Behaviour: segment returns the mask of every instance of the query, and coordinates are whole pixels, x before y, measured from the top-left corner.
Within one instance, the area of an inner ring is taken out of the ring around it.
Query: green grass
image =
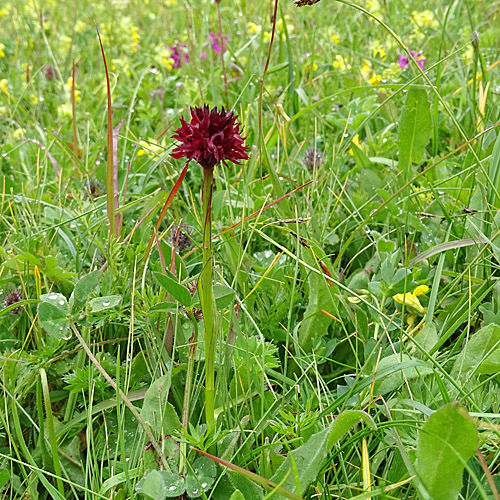
[[[0,390],[0,493],[5,499],[190,498],[252,500],[272,498],[460,498],[465,500],[498,498],[500,329],[499,240],[500,179],[498,2],[359,2],[325,0],[299,9],[291,0],[279,1],[273,44],[269,51],[275,2],[220,1],[221,29],[227,35],[224,65],[211,43],[220,26],[216,2],[196,0],[76,2],[19,0],[0,3],[0,189]],[[196,286],[202,269],[202,169],[192,161],[180,188],[176,183],[186,163],[169,156],[176,143],[171,136],[190,106],[229,106],[239,117],[250,153],[247,163],[216,168],[213,201],[214,286],[217,310],[215,428],[207,430],[205,414],[205,350]],[[96,28],[101,35],[108,68],[117,151],[110,155],[106,78]],[[107,208],[115,195],[117,239],[109,237]],[[155,234],[162,208],[174,187],[179,187]],[[183,54],[180,68],[170,59],[173,45]],[[414,62],[405,50],[421,52]],[[426,57],[424,73],[415,61]],[[396,62],[408,58],[406,70]],[[177,245],[175,233],[184,224]]]

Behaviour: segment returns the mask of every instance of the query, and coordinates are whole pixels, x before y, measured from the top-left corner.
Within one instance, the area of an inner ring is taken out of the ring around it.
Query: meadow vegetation
[[[0,5],[0,293],[0,493],[4,499],[189,499],[237,500],[290,499],[499,499],[500,411],[500,272],[500,138],[499,134],[500,2],[299,0],[105,0],[1,0]],[[180,119],[191,120],[191,108],[206,106],[235,117],[223,140],[234,140],[225,161],[185,162],[191,139]],[[246,151],[235,135],[245,138]]]

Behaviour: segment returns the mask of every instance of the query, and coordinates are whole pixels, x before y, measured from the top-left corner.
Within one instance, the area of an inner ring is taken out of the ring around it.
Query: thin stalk
[[[215,350],[217,333],[215,327],[215,322],[212,280],[213,268],[213,261],[211,239],[212,198],[213,168],[203,168],[202,208],[203,212],[203,268],[200,277],[199,293],[204,322],[205,360],[205,406],[207,428],[209,429],[213,426],[214,422],[215,366]]]
[[[222,24],[220,4],[220,0],[216,0],[217,2],[218,15],[219,33],[219,41],[221,48],[221,52],[220,50],[222,69],[223,69],[224,83],[225,99],[226,107],[229,108],[228,85],[227,75],[226,70],[224,58],[224,41],[223,37]]]
[[[40,377],[44,401],[45,403],[45,410],[50,444],[52,453],[53,464],[56,477],[57,487],[60,494],[64,497],[65,493],[63,483],[61,478],[62,476],[56,437],[54,425],[54,420],[52,412],[48,383],[45,370],[40,367]]]
[[[112,115],[111,87],[106,59],[104,50],[99,32],[97,32],[99,40],[104,66],[107,90],[107,159],[106,182],[107,213],[109,224],[109,234],[111,238],[117,237],[116,233],[115,214],[115,206],[114,202],[115,194],[113,188],[113,138]]]
[[[197,322],[192,311],[190,309],[188,312],[193,324],[193,332],[189,342],[189,350],[185,388],[182,415],[182,425],[185,430],[188,430],[189,411],[191,391],[195,358],[198,335],[198,331]],[[179,470],[181,475],[186,474],[186,466],[187,444],[186,442],[180,442],[180,449]]]

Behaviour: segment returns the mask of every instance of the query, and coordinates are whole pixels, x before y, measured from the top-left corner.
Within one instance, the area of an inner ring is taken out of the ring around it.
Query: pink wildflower
[[[410,52],[413,57],[416,61],[419,66],[422,70],[425,70],[424,64],[427,60],[427,59],[423,57],[421,52],[419,52],[411,50]],[[408,66],[410,62],[410,58],[399,53],[398,52],[399,59],[397,63],[401,68],[402,69],[407,69]]]

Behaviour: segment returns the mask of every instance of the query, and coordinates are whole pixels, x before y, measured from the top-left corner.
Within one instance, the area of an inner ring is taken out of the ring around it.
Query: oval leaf
[[[113,295],[109,296],[99,297],[93,299],[88,302],[91,307],[91,312],[93,313],[102,311],[111,308],[116,307],[121,301],[121,295]]]
[[[160,285],[164,289],[173,297],[180,303],[186,307],[190,306],[192,302],[192,298],[190,293],[187,288],[180,284],[176,281],[165,275],[158,272],[153,273],[156,280]]]
[[[429,419],[420,431],[416,452],[416,460],[415,469],[431,498],[442,500],[456,500],[462,487],[462,477],[465,464],[475,453],[479,443],[476,429],[465,408],[456,402],[445,406],[431,415]]]
[[[198,457],[193,465],[193,471],[189,471],[186,477],[186,493],[192,498],[196,498],[202,496],[202,493],[210,488],[214,482],[216,477],[216,468],[215,463],[206,457]]]
[[[67,304],[64,305],[67,307],[59,306],[59,307],[54,304],[47,302],[41,302],[38,306],[38,315],[40,322],[45,330],[50,336],[59,340],[67,339],[69,327]]]
[[[94,292],[102,277],[102,272],[98,270],[85,275],[76,285],[70,298],[70,305],[72,312],[78,312],[82,310],[91,294]]]

